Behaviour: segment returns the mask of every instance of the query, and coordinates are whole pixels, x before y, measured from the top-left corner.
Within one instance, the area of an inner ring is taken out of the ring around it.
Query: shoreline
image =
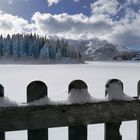
[[[0,65],[48,65],[59,64],[57,65],[62,64],[85,64],[85,62],[83,61],[79,61],[74,59],[68,60],[63,59],[61,60],[50,60],[52,59],[48,60],[34,59],[0,59]]]

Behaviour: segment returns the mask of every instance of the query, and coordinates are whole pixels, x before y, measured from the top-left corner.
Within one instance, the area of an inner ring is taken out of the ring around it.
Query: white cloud
[[[82,14],[73,15],[69,15],[65,13],[57,15],[46,14],[42,14],[38,12],[34,14],[34,15],[32,18],[33,24],[34,22],[35,27],[39,33],[47,34],[52,36],[56,35],[62,37],[75,39],[75,38],[79,39],[86,36],[86,38],[96,37],[96,35],[100,36],[106,34],[107,31],[108,33],[108,30],[112,30],[112,26],[104,22],[100,21],[96,22],[92,21],[92,19]]]
[[[91,3],[92,13],[96,16],[103,14],[114,15],[117,13],[118,4],[117,0],[99,0],[93,3]]]
[[[0,33],[4,34],[23,33],[29,33],[31,32],[43,35],[52,36],[56,36],[64,38],[79,39],[91,39],[96,37],[101,39],[105,39],[113,43],[115,43],[128,46],[136,46],[140,45],[140,12],[137,12],[127,4],[123,3],[123,4],[118,3],[116,0],[99,0],[91,4],[92,15],[90,17],[84,16],[86,15],[80,14],[70,15],[66,13],[55,15],[50,14],[48,13],[44,13],[36,12],[32,17],[31,23],[30,23],[26,20],[17,16],[14,16],[0,11]],[[124,11],[123,16],[118,20],[114,20],[113,17],[118,15],[117,14],[123,9]],[[110,6],[106,5],[102,4],[107,2]],[[127,2],[131,0],[125,0]]]
[[[8,3],[11,4],[12,4],[18,0],[8,0]],[[30,1],[28,0],[23,0],[26,1]]]
[[[128,3],[138,3],[140,1],[138,0],[127,0]]]
[[[79,2],[81,0],[72,0],[75,2]]]
[[[16,0],[8,0],[8,3],[11,4]]]
[[[62,0],[48,0],[48,5],[51,6],[54,4],[56,4],[60,2]]]
[[[117,43],[122,44],[128,46],[140,46],[140,27],[139,29],[140,25],[140,14],[138,13],[136,13],[130,10],[128,10],[127,13],[124,18],[123,18],[119,21],[117,23],[114,27],[114,28],[113,32],[109,33],[107,37],[106,38],[111,41]]]
[[[30,26],[26,20],[17,16],[14,16],[10,14],[5,13],[1,11],[0,12],[0,33],[4,35],[18,33],[26,33],[30,28]]]
[[[47,0],[48,2],[48,6],[52,6],[53,4],[57,4],[61,1],[63,0]],[[81,0],[72,0],[75,2],[79,2]]]
[[[140,7],[140,1],[138,0],[123,0],[125,1],[117,0],[97,0],[96,2],[92,3],[91,4],[91,9],[92,15],[90,18],[96,22],[99,21],[105,22],[112,26],[112,30],[111,32],[109,31],[101,37],[113,43],[115,43],[128,46],[140,46],[140,14],[138,11],[138,10]],[[116,21],[115,18],[118,18]]]

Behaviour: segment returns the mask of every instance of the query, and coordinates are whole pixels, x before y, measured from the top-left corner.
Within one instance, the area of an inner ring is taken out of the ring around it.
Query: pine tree
[[[11,38],[9,34],[8,34],[6,38],[4,40],[4,55],[7,57],[12,56],[12,47]]]
[[[33,42],[33,55],[36,60],[39,56],[40,52],[39,41],[39,37],[38,39],[36,35],[34,35],[33,40],[32,44]]]
[[[3,56],[4,45],[3,44],[3,36],[1,34],[0,39],[0,56]]]
[[[51,59],[55,59],[56,57],[56,42],[55,44],[54,40],[51,40],[49,44],[49,56]]]
[[[47,39],[46,37],[42,37],[38,35],[34,34],[29,34],[25,35],[21,34],[15,34],[11,36],[9,34],[8,36],[4,38],[1,34],[0,39],[0,56],[12,57],[17,58],[26,58],[39,59],[37,58],[46,59],[59,59],[59,60],[64,57],[64,58],[67,57],[77,59],[81,59],[81,55],[79,51],[73,47],[69,46],[68,42],[63,39],[57,39],[56,41],[53,39]]]
[[[44,59],[49,59],[50,58],[49,53],[49,48],[47,44],[47,42],[46,42],[43,47],[40,51],[40,58],[42,59],[46,58]]]
[[[13,35],[12,38],[12,44],[13,48],[12,46],[13,50],[12,48],[13,54],[14,59],[15,58],[19,58],[20,56],[20,41],[19,34],[15,35]]]
[[[28,35],[24,35],[23,40],[23,45],[24,57],[28,57],[29,43],[29,36]]]

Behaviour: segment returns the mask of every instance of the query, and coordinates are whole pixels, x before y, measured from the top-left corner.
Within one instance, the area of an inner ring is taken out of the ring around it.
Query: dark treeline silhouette
[[[21,34],[16,34],[12,35],[7,35],[6,37],[0,36],[0,57],[5,59],[8,58],[16,58],[20,59],[20,58],[39,59],[48,59],[48,60],[52,59],[57,60],[61,60],[62,58],[66,58],[80,60],[81,58],[80,52],[75,48],[69,45],[67,41],[63,39],[59,39],[53,40],[55,39],[49,39],[45,37],[42,37],[38,35],[34,34],[29,34],[25,35]]]

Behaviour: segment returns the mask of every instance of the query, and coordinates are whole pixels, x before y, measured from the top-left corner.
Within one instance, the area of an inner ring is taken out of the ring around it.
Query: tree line
[[[81,55],[79,51],[75,48],[69,45],[68,41],[67,41],[63,39],[48,39],[47,37],[43,37],[35,34],[25,34],[27,35],[19,34],[15,34],[11,35],[7,35],[6,37],[0,36],[0,57],[3,58],[20,58],[39,59],[55,59],[68,58],[77,59],[81,59]]]

